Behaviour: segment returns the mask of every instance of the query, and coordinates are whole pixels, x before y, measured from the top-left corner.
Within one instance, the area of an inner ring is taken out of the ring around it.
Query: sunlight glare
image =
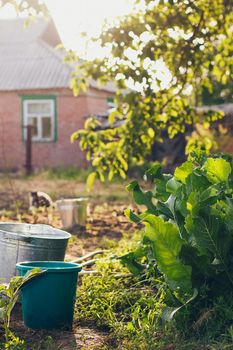
[[[87,48],[86,45],[86,37],[82,37],[82,33],[86,33],[88,37],[97,37],[101,32],[102,26],[106,20],[112,24],[117,17],[123,16],[131,12],[133,8],[133,0],[65,0],[59,1],[59,7],[57,0],[44,0],[50,12],[57,27],[65,48],[76,50],[80,56],[84,55]],[[87,54],[94,57],[99,56],[101,51],[98,46],[98,44],[90,46]]]

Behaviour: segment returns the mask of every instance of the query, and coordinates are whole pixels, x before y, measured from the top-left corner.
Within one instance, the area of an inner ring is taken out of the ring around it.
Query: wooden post
[[[27,134],[26,143],[26,174],[29,175],[32,173],[32,127],[31,125],[27,125],[26,128],[26,136]]]

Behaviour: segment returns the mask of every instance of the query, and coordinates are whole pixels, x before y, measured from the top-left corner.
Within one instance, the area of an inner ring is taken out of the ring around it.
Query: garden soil
[[[125,217],[123,213],[125,209],[130,202],[124,201],[128,196],[120,193],[125,191],[125,189],[116,184],[105,186],[99,184],[94,188],[90,201],[87,223],[85,229],[77,228],[72,232],[72,237],[67,249],[66,260],[74,260],[90,252],[114,246],[114,242],[121,239],[124,232],[128,232],[133,229],[132,225]],[[19,221],[29,223],[40,223],[49,224],[57,228],[62,228],[59,214],[56,209],[50,210],[40,209],[30,213],[28,202],[28,194],[30,190],[37,190],[49,193],[53,199],[72,197],[86,195],[85,190],[85,185],[76,181],[64,180],[59,181],[35,179],[28,180],[0,180],[0,221]],[[25,339],[27,343],[32,344],[32,348],[43,350],[74,350],[78,349],[82,350],[114,348],[113,341],[108,331],[99,329],[92,324],[78,324],[74,322],[73,331],[34,331],[25,328],[22,321],[20,304],[17,304],[12,315],[12,329],[21,339]]]

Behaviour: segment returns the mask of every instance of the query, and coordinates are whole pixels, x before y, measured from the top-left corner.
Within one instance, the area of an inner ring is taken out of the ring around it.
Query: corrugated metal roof
[[[41,36],[50,22],[50,20],[46,20],[42,18],[36,18],[35,20],[31,20],[27,26],[25,26],[25,18],[17,18],[13,19],[0,19],[0,44],[7,44],[27,42],[31,42],[35,40]]]
[[[30,24],[28,28],[24,28],[22,19],[6,20],[0,21],[0,90],[5,91],[31,89],[69,87],[71,67],[63,63],[63,56],[54,48],[41,39],[42,35],[45,37],[44,33],[50,22],[44,20],[40,20]]]
[[[35,89],[64,88],[69,87],[69,83],[72,70],[71,66],[63,62],[63,54],[50,45],[50,43],[58,44],[60,40],[57,30],[52,20],[47,20],[38,18],[30,23],[28,27],[23,26],[26,19],[18,18],[16,19],[0,20],[0,91],[27,90]],[[112,83],[108,83],[104,87],[99,88],[97,83],[93,79],[89,79],[90,87],[114,93],[116,89]]]

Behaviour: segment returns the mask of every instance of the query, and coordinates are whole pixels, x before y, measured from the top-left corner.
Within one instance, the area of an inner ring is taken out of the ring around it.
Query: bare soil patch
[[[20,304],[17,304],[13,312],[11,325],[16,335],[20,338],[25,340],[33,350],[35,349],[42,350],[85,350],[83,349],[93,350],[91,349],[101,350],[104,346],[108,348],[108,343],[110,347],[111,339],[108,332],[97,329],[94,327],[90,327],[79,325],[74,321],[74,323],[72,331],[65,331],[61,330],[57,331],[34,330],[30,329],[24,327],[21,314],[21,308]]]

